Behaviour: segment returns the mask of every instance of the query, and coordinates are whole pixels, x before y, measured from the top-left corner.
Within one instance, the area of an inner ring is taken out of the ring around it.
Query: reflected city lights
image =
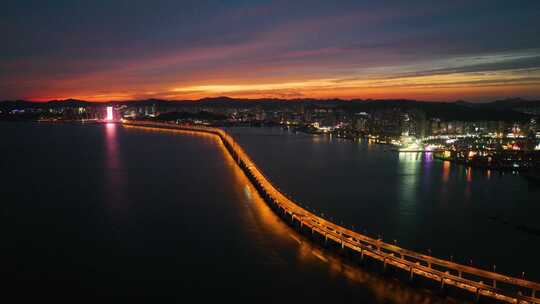
[[[443,161],[443,172],[442,177],[443,183],[447,183],[449,180],[450,174],[450,170],[451,162],[449,161]]]
[[[116,132],[117,132],[117,126],[113,123],[106,123],[105,126],[106,139],[107,159],[107,169],[118,169],[118,148]]]
[[[111,194],[105,199],[111,209],[118,210],[122,209],[127,202],[124,198],[124,190],[123,192],[125,182],[123,179],[117,134],[118,130],[118,126],[113,123],[106,123],[104,128],[105,132],[105,145],[106,149],[105,170],[104,172],[106,181],[106,185],[108,189],[107,193]]]

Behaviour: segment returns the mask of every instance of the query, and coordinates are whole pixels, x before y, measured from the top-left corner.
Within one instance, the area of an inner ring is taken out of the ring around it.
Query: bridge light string
[[[461,267],[466,272],[479,275],[483,277],[491,278],[494,274],[496,280],[503,280],[517,286],[525,287],[532,290],[534,298],[534,292],[540,290],[540,284],[533,282],[524,280],[525,272],[522,272],[522,280],[504,276],[477,268],[468,268],[467,266],[454,263],[432,257],[431,260],[436,264],[446,267]],[[320,217],[320,222],[316,224],[329,229],[331,234],[335,232],[339,237],[341,234],[338,230],[343,228],[347,232],[348,229],[327,221]],[[263,176],[256,166],[250,171],[262,178],[260,182],[265,184],[274,194],[276,191],[278,196],[284,196],[278,192],[268,180]],[[298,210],[306,210],[298,206],[291,200],[285,200],[283,203],[286,208],[292,210],[288,212],[298,213]],[[402,255],[414,257],[415,256],[424,259],[425,257],[419,253],[395,246],[397,250],[402,251]],[[208,132],[217,136],[215,133],[223,134],[225,131],[215,132],[220,129],[209,128],[205,128]],[[380,241],[379,239],[379,244],[381,244],[383,248],[393,249],[395,247]],[[371,237],[369,237],[359,234],[360,239],[369,242]],[[488,290],[482,290],[481,293],[488,296],[491,292]],[[193,130],[193,127],[187,127],[195,132],[202,132],[199,130]],[[474,286],[475,281],[468,284],[473,284],[472,288],[480,288]],[[159,123],[153,123],[153,125],[164,125]],[[250,159],[244,154],[248,163]],[[427,277],[435,275],[426,273]],[[363,245],[369,248],[373,248],[369,245]],[[426,271],[415,270],[418,274],[418,271],[423,272]],[[540,301],[534,301],[534,303],[540,303]],[[389,253],[388,256],[392,256]]]
[[[264,182],[270,185],[271,186],[270,189],[274,191],[272,191],[273,193],[276,189],[274,188],[280,189],[276,186],[272,186],[274,185],[267,182],[268,178],[264,173],[259,170],[258,171],[258,166],[255,165],[256,170],[258,174],[262,176],[264,178]],[[287,199],[290,196],[286,193],[284,193]],[[429,249],[429,253],[431,257],[432,254],[431,249]],[[397,247],[397,240],[394,240],[394,243]],[[380,237],[380,241],[382,241],[384,237]],[[255,162],[254,161],[250,159],[251,162],[255,164]],[[324,217],[324,213],[320,213],[322,214],[320,215]],[[297,203],[298,205],[302,206],[302,205]],[[471,266],[472,264],[472,258],[471,260]],[[240,151],[244,152],[243,149]],[[238,148],[239,148],[237,144],[236,146]],[[332,217],[329,218],[332,220]],[[340,222],[343,224],[343,221]],[[453,258],[452,256],[452,260],[453,262]],[[284,192],[282,191],[281,191],[282,193]],[[290,199],[291,201],[293,200],[291,199]]]

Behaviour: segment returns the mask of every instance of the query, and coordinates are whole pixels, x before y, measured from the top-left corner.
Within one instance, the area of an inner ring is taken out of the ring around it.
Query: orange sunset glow
[[[373,3],[345,3],[339,6],[324,2],[299,11],[301,4],[283,3],[278,1],[255,5],[236,3],[193,6],[179,3],[169,10],[139,4],[128,7],[112,3],[108,9],[111,14],[101,15],[99,10],[83,11],[76,7],[61,7],[70,14],[54,14],[55,5],[35,8],[43,14],[27,22],[14,13],[5,20],[14,26],[1,29],[4,35],[18,37],[17,42],[3,47],[0,63],[0,98],[43,101],[72,98],[93,101],[132,100],[150,98],[177,100],[189,100],[220,96],[240,98],[275,98],[286,99],[309,98],[374,99],[397,98],[438,101],[470,100],[481,101],[512,97],[540,98],[540,44],[534,31],[535,18],[525,18],[536,11],[493,3],[412,5],[398,4],[389,6]],[[39,34],[32,29],[38,24],[44,28]],[[113,12],[128,12],[119,19]],[[162,22],[141,23],[142,18]],[[474,12],[484,12],[481,18]],[[514,22],[516,14],[521,22]]]

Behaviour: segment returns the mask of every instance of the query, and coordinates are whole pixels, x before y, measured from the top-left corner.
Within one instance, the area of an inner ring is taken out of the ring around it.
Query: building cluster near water
[[[0,102],[0,118],[4,120],[31,119],[41,121],[117,121],[123,119],[147,119],[227,126],[279,126],[299,132],[357,140],[366,140],[372,143],[387,144],[393,149],[404,152],[435,152],[436,157],[488,168],[508,170],[521,170],[539,166],[540,134],[540,102],[518,100],[500,101],[489,104],[455,103],[431,103],[408,101],[321,101],[313,100],[281,101],[277,100],[245,101],[226,98],[218,98],[195,101],[173,101],[151,100],[109,103],[91,103],[73,100],[43,103],[17,102]]]

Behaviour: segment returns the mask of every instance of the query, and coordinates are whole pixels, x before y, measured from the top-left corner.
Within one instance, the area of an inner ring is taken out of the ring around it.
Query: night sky
[[[253,0],[203,1],[133,1],[95,0],[37,1],[2,1],[0,17],[0,99],[18,99],[41,100],[73,98],[101,101],[152,98],[177,99],[195,99],[214,96],[250,98],[268,97],[279,98],[400,98],[447,101],[454,100],[484,101],[509,97],[540,98],[540,1],[499,0],[405,1],[315,1],[257,1]]]

